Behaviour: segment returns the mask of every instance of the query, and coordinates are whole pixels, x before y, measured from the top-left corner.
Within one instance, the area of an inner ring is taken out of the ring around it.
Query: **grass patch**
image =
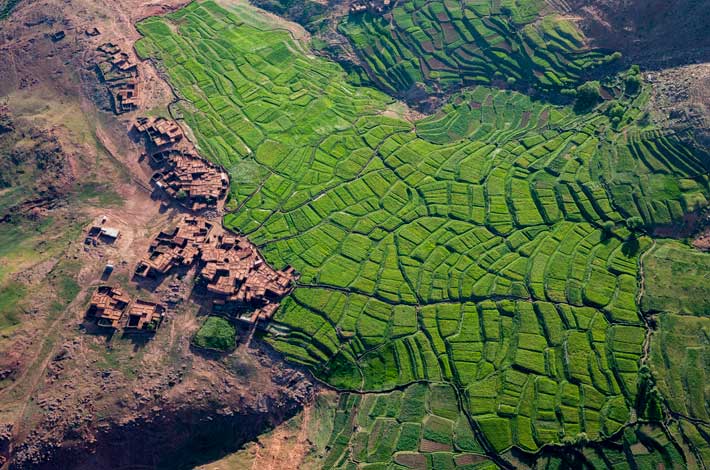
[[[0,331],[1,331],[21,323],[21,312],[19,308],[22,300],[27,295],[27,289],[23,284],[14,281],[10,281],[0,288]]]
[[[78,200],[82,202],[91,201],[102,207],[106,207],[119,206],[123,204],[123,198],[107,184],[92,182],[85,182],[80,184],[76,196]]]
[[[706,278],[710,270],[710,254],[701,252],[680,242],[667,240],[658,240],[656,246],[644,259],[645,289],[641,304],[643,309],[648,312],[668,312],[704,316],[710,315],[710,284]]]

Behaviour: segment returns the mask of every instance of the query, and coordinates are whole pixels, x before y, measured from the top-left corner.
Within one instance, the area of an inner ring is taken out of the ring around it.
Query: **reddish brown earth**
[[[172,276],[151,290],[130,281],[132,271],[149,244],[151,234],[180,218],[183,210],[150,194],[148,169],[138,161],[142,146],[126,134],[139,111],[118,117],[104,110],[105,95],[90,66],[98,44],[111,41],[129,50],[138,35],[133,25],[138,19],[182,6],[187,0],[94,2],[87,0],[23,0],[8,21],[0,25],[0,98],[17,123],[31,122],[38,132],[55,138],[65,162],[53,180],[41,180],[41,187],[56,185],[59,204],[42,210],[36,217],[53,222],[51,234],[28,234],[28,240],[38,246],[35,257],[11,261],[14,278],[28,289],[19,326],[0,333],[0,468],[94,469],[99,468],[153,467],[178,468],[202,464],[239,448],[242,444],[297,413],[314,396],[315,387],[306,373],[287,366],[256,339],[227,355],[207,355],[191,348],[190,341],[202,322],[203,309],[189,297],[191,276]],[[110,262],[116,266],[110,280],[137,297],[156,300],[167,293],[177,300],[169,309],[167,318],[153,338],[104,334],[83,320],[88,298],[101,280],[103,268]],[[143,109],[165,109],[173,98],[171,90],[149,63],[140,63]],[[83,242],[87,225],[101,215],[122,233],[113,245],[86,246]],[[60,284],[64,278],[78,283],[78,294],[64,307],[56,308]],[[54,43],[49,35],[64,30],[65,38]],[[97,26],[101,34],[90,38],[83,31]],[[86,182],[94,184],[96,189],[87,193]]]
[[[706,230],[700,234],[692,241],[692,245],[696,248],[702,251],[710,251],[710,230]]]
[[[640,63],[648,67],[662,67],[710,60],[710,34],[708,34],[708,17],[710,17],[710,3],[705,1],[689,0],[566,0],[550,2],[568,14],[578,17],[581,28],[595,46],[621,51],[632,63]]]

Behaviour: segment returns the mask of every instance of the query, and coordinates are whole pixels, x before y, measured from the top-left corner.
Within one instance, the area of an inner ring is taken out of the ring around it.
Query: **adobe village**
[[[140,158],[155,170],[150,182],[156,191],[161,192],[173,200],[187,213],[174,227],[161,231],[154,238],[145,257],[136,265],[134,280],[148,279],[160,281],[177,268],[194,269],[195,287],[201,295],[209,297],[216,312],[258,326],[262,320],[270,320],[279,305],[279,300],[289,293],[298,277],[292,267],[279,272],[269,266],[248,239],[232,233],[212,221],[221,213],[229,184],[227,173],[214,164],[198,156],[176,122],[161,118],[137,118],[133,128],[145,141],[146,153]],[[121,329],[128,332],[155,333],[169,309],[169,305],[138,298],[133,300],[115,286],[101,285],[93,295],[86,316],[99,326],[112,330]],[[89,229],[87,241],[99,237],[111,243],[121,235],[114,229],[101,227],[106,221],[102,220]],[[122,70],[127,62],[127,57],[111,62],[115,68]],[[109,279],[113,267],[109,264],[103,274]],[[210,213],[211,219],[206,218],[204,213]],[[136,71],[133,63],[129,69]]]
[[[153,239],[146,255],[135,267],[134,278],[136,282],[155,287],[168,275],[180,267],[183,277],[192,269],[196,278],[195,288],[201,296],[208,296],[215,312],[257,326],[270,319],[278,308],[280,299],[289,293],[298,277],[291,266],[279,272],[268,265],[248,239],[229,232],[214,221],[221,215],[229,187],[229,178],[226,171],[198,155],[192,143],[188,140],[177,122],[163,117],[152,118],[136,117],[130,132],[144,141],[145,149],[139,160],[153,172],[149,182],[152,189],[175,203],[186,215],[174,226],[161,231]],[[87,319],[106,329],[154,334],[169,312],[170,302],[158,303],[140,298],[132,299],[115,286],[108,284],[98,287],[92,297],[86,315]],[[141,100],[141,77],[137,61],[113,43],[103,43],[97,47],[96,74],[109,92],[114,113],[118,115],[139,110]],[[107,220],[103,218],[90,227],[87,236],[87,243],[95,245],[99,239],[112,244],[120,235],[117,229],[106,226]],[[114,266],[109,263],[104,271],[104,278],[109,279]],[[90,35],[98,35],[93,29]]]

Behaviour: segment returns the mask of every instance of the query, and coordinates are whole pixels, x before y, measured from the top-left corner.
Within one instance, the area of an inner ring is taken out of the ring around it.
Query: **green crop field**
[[[709,156],[688,140],[652,127],[641,111],[649,95],[624,93],[586,113],[533,100],[520,93],[479,86],[457,93],[435,114],[413,123],[395,116],[390,97],[373,89],[349,85],[340,66],[309,54],[285,30],[275,29],[251,6],[236,6],[229,10],[209,0],[137,25],[144,36],[135,46],[141,56],[154,58],[181,97],[175,108],[193,131],[201,153],[229,169],[233,183],[224,225],[247,235],[276,269],[291,265],[302,274],[296,290],[282,302],[265,338],[290,361],[307,366],[320,379],[343,393],[326,468],[352,468],[355,461],[372,468],[475,468],[495,465],[479,455],[500,455],[514,446],[531,454],[550,444],[595,441],[617,434],[633,416],[639,388],[639,369],[647,330],[638,307],[639,258],[653,243],[638,229],[666,223],[707,204]],[[567,65],[548,69],[574,82],[570,64],[582,59],[572,32],[558,34],[559,47],[545,57]],[[704,361],[702,347],[681,349],[657,336],[668,357]],[[516,10],[511,19],[492,17],[480,24],[517,23],[524,32],[534,10]],[[454,15],[459,4],[428,3],[426,15]],[[682,369],[678,381],[701,381],[700,371]],[[464,17],[492,14],[482,6]],[[679,383],[657,384],[670,394]],[[704,392],[682,388],[690,400]],[[507,42],[521,37],[499,29]],[[533,26],[536,30],[554,27],[543,22]],[[519,63],[510,70],[529,70]]]
[[[532,86],[545,91],[574,87],[586,73],[598,66],[612,61],[616,56],[588,48],[584,37],[573,22],[553,14],[547,14],[545,3],[540,0],[479,0],[464,2],[455,2],[448,0],[416,0],[396,3],[391,12],[381,15],[368,12],[352,13],[340,24],[339,30],[347,37],[372,78],[381,88],[394,93],[406,92],[417,86],[446,90],[455,89],[465,85],[503,83],[509,85]]]
[[[325,468],[345,468],[358,462],[373,466],[398,464],[409,468],[434,469],[444,469],[469,464],[471,469],[497,468],[485,455],[483,449],[476,439],[465,415],[459,411],[455,390],[449,385],[434,385],[414,384],[402,390],[381,394],[370,394],[363,396],[345,393],[341,395],[334,421],[334,427],[328,446],[330,450],[324,463]]]
[[[698,468],[692,466],[684,467],[680,465],[682,458],[681,454],[660,426],[645,424],[626,428],[623,432],[601,445],[582,445],[556,453],[554,451],[543,454],[537,463],[537,468],[547,470],[563,468],[630,468],[641,469],[664,468]],[[673,424],[671,428],[672,440],[680,437],[681,432],[699,431],[693,425],[689,425],[681,431],[680,426]],[[707,443],[703,451],[707,452]]]

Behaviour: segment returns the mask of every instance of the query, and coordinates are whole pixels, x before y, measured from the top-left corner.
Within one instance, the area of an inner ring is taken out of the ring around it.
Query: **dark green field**
[[[233,349],[236,345],[236,331],[234,326],[227,320],[223,318],[215,316],[209,316],[204,322],[193,339],[193,343],[198,347],[210,350],[221,351],[228,351]]]
[[[388,14],[379,15],[366,12],[351,15],[341,23],[340,29],[349,39],[378,85],[387,91],[398,94],[409,91],[417,86],[423,86],[430,91],[440,89],[445,91],[473,84],[504,84],[515,87],[531,86],[544,91],[549,91],[574,88],[586,74],[600,65],[614,61],[617,57],[609,52],[590,49],[573,22],[548,13],[549,9],[542,0],[511,0],[497,1],[479,0],[461,3],[448,0],[415,0],[397,4]]]

